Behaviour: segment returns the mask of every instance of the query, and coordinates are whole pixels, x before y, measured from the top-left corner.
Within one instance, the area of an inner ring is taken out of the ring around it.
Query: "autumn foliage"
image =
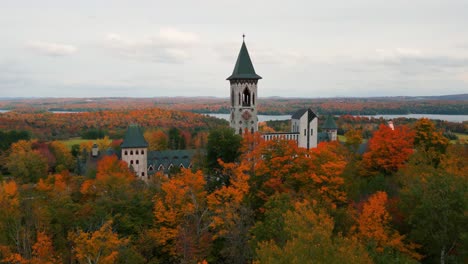
[[[377,130],[369,141],[368,151],[363,156],[363,166],[366,174],[377,174],[375,173],[392,174],[399,170],[406,163],[413,151],[414,134],[407,126],[399,126],[394,130],[385,125],[380,125],[379,130]]]

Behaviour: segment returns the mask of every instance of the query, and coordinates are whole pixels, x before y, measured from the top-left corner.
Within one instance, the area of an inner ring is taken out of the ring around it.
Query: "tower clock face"
[[[242,114],[243,119],[247,120],[251,118],[251,115],[249,111],[244,111]]]

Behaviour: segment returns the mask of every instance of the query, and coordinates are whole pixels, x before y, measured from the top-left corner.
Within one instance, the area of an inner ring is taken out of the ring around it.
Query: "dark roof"
[[[291,118],[294,119],[300,119],[306,112],[310,112],[308,114],[308,121],[311,122],[317,115],[309,108],[304,108],[297,111],[293,114]]]
[[[149,151],[148,154],[147,161],[148,167],[151,166],[153,167],[153,172],[157,171],[161,164],[164,168],[164,171],[168,171],[169,166],[171,165],[178,167],[181,165],[185,168],[187,168],[191,165],[193,157],[197,152],[197,150],[164,150],[162,151]]]
[[[133,148],[148,147],[148,143],[146,141],[143,136],[143,134],[139,126],[135,124],[131,124],[128,128],[125,134],[123,142],[121,145],[121,148]]]
[[[248,51],[246,47],[245,42],[243,42],[236,62],[232,75],[227,78],[227,80],[240,79],[262,79],[262,77],[256,74],[251,60]]]
[[[332,115],[328,115],[327,118],[322,126],[323,129],[336,129],[338,128],[336,124]]]

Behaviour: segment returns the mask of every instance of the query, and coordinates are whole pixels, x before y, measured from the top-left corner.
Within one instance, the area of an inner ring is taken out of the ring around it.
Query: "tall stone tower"
[[[246,131],[253,133],[258,131],[257,102],[258,95],[257,90],[257,84],[259,79],[263,78],[256,74],[246,46],[244,41],[243,41],[234,69],[232,75],[227,78],[230,82],[230,99],[231,104],[230,121],[230,125],[234,130],[236,134],[242,134]]]
[[[124,137],[124,139],[121,145],[121,156],[123,161],[127,162],[128,166],[134,170],[136,175],[138,179],[146,180],[149,178],[147,172],[147,152],[148,144],[144,138],[141,130],[139,126],[132,123],[128,128]]]

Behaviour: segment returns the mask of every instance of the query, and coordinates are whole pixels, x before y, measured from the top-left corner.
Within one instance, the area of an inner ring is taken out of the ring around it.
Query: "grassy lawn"
[[[468,134],[455,133],[453,134],[457,135],[459,141],[460,141],[465,144],[468,144]],[[450,143],[455,144],[457,143],[457,140],[451,140]]]
[[[65,140],[61,140],[59,141],[63,143],[70,149],[71,149],[73,145],[78,144],[78,145],[83,142],[91,141],[92,140],[77,138],[73,138]]]

